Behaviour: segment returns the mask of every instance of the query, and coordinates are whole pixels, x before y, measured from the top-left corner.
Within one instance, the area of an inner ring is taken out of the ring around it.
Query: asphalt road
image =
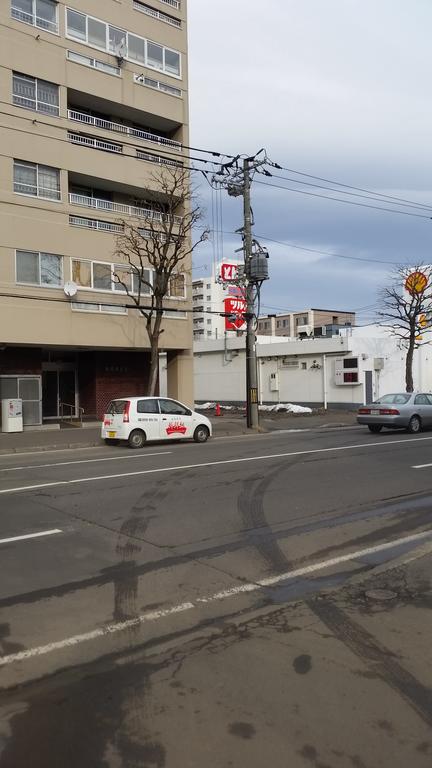
[[[215,768],[256,766],[336,768],[431,766],[432,678],[419,651],[392,650],[399,624],[388,615],[386,626],[364,618],[362,628],[353,629],[351,592],[342,604],[322,598],[337,588],[349,589],[378,570],[409,560],[432,545],[431,493],[432,432],[413,437],[400,432],[370,435],[367,430],[345,429],[223,438],[202,445],[171,443],[152,444],[140,451],[108,447],[35,453],[0,458],[0,768],[113,768],[122,767]],[[429,649],[431,628],[422,627],[423,617],[416,631],[416,643]],[[427,568],[418,566],[414,583],[425,585]]]

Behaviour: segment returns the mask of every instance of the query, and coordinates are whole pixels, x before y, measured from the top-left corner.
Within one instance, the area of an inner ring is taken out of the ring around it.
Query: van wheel
[[[142,430],[136,429],[131,432],[128,438],[128,443],[130,448],[135,449],[139,449],[143,447],[146,441],[146,435]]]
[[[415,415],[411,417],[411,418],[408,425],[407,430],[410,433],[419,433],[421,430],[421,421],[419,416]]]
[[[113,446],[118,445],[119,441],[119,439],[105,438],[104,442],[105,442],[106,445],[111,445]]]
[[[373,433],[377,433],[381,432],[382,428],[382,425],[378,425],[374,424],[376,425],[368,425],[368,427],[369,431]]]
[[[193,437],[194,441],[198,443],[203,443],[207,441],[209,437],[209,432],[208,428],[204,425],[203,425],[196,427]]]

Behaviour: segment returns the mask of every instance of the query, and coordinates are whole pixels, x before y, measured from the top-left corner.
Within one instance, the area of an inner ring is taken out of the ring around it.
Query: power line
[[[355,261],[386,264],[392,266],[402,262],[393,262],[363,257],[359,257],[333,253],[303,246],[270,238],[259,234],[256,236],[265,241],[271,242],[304,251],[327,256],[331,258],[338,258]]]
[[[365,203],[356,202],[340,198],[332,197],[302,190],[296,189],[268,182],[256,180],[255,183],[259,184],[266,187],[271,187],[308,196],[324,199],[330,201],[339,202],[355,206],[367,208],[386,212],[396,214],[431,220],[432,216],[428,216],[408,211],[402,211],[381,206],[376,206]]]
[[[424,204],[408,199],[402,198],[355,186],[307,173],[299,171],[276,164],[277,168],[309,178],[328,183],[336,185],[334,186],[342,187],[369,194],[376,195],[384,199],[393,200],[397,202],[401,202],[427,208],[432,208],[431,205]]]
[[[344,191],[333,187],[329,187],[315,183],[304,181],[297,179],[278,175],[273,173],[270,175],[274,178],[308,186],[333,192],[374,201],[377,202],[383,202],[382,197],[379,196],[379,193],[362,194],[357,192],[348,191]],[[414,208],[420,210],[426,210],[432,212],[432,206],[420,203],[409,202],[400,200],[396,204],[401,207],[405,207]],[[395,198],[393,199],[397,200],[399,199]]]

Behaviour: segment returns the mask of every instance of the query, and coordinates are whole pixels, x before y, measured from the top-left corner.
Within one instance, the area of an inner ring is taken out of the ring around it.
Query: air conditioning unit
[[[310,325],[298,325],[297,328],[297,333],[300,334],[305,334],[310,337],[313,333],[313,327]]]

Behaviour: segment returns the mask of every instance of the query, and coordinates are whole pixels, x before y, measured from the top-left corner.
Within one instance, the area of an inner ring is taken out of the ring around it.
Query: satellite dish
[[[64,292],[67,297],[71,298],[76,295],[77,291],[77,285],[73,281],[69,281],[64,284]]]

